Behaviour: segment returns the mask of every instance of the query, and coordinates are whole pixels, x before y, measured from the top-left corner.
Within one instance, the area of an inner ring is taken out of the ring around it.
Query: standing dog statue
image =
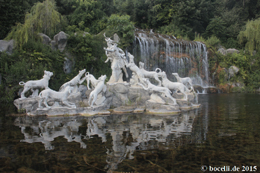
[[[106,91],[106,87],[104,87],[105,85],[105,80],[107,76],[106,75],[102,75],[99,79],[100,80],[93,91],[90,93],[88,102],[91,107],[93,107],[93,104],[96,102],[98,94],[103,90],[104,93]]]
[[[67,86],[76,87],[77,87],[77,84],[80,84],[84,82],[85,78],[81,79],[82,75],[86,72],[86,69],[84,69],[78,72],[80,73],[71,80],[65,83],[60,87],[59,91],[64,91]]]
[[[144,77],[153,78],[158,82],[158,86],[161,86],[161,82],[158,77],[161,76],[162,71],[161,70],[160,68],[156,68],[155,71],[148,71],[144,69],[144,64],[143,62],[139,62],[139,66],[142,73],[143,73]],[[160,70],[159,71],[159,72],[156,71]]]
[[[91,90],[90,86],[89,86],[91,82],[91,84],[93,89],[94,89],[100,80],[100,78],[96,79],[93,75],[88,72],[86,72],[85,77],[85,78],[87,82],[87,86],[88,90]]]
[[[128,53],[129,61],[126,65],[126,67],[130,68],[130,69],[134,74],[135,72],[136,77],[138,78],[141,83],[145,83],[143,81],[144,75],[138,66],[136,66],[136,64],[134,62],[134,56],[132,54]]]
[[[177,82],[173,82],[169,80],[168,79],[165,72],[162,72],[162,76],[161,74],[162,80],[162,84],[163,86],[176,91],[177,92],[179,91],[185,95],[185,100],[189,99],[188,98],[186,92],[189,92],[189,90],[183,83]]]
[[[191,78],[189,77],[187,77],[183,78],[179,77],[178,73],[172,73],[172,76],[173,74],[176,78],[178,83],[179,82],[182,83],[188,87],[190,86],[192,88],[190,89],[194,91]]]
[[[53,73],[48,71],[44,71],[44,75],[42,79],[38,80],[34,80],[28,81],[25,83],[23,81],[19,82],[19,86],[20,85],[24,86],[24,88],[21,94],[21,98],[23,99],[26,98],[24,94],[28,91],[31,90],[33,92],[33,96],[39,95],[38,94],[38,93],[36,94],[34,93],[36,88],[37,92],[39,88],[43,88],[48,89],[49,87],[48,88],[50,78],[53,74]]]

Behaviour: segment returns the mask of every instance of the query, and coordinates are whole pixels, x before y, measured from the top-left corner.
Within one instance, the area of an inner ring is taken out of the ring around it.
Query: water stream
[[[209,75],[209,70],[207,50],[206,45],[200,42],[188,41],[177,39],[173,36],[165,35],[157,34],[159,33],[148,32],[141,30],[136,30],[135,41],[133,53],[137,61],[141,61],[145,63],[145,68],[151,71],[157,69],[155,68],[160,68],[164,71],[166,71],[169,80],[176,81],[175,77],[170,73],[178,73],[180,77],[191,77],[194,84],[206,87],[211,85]]]

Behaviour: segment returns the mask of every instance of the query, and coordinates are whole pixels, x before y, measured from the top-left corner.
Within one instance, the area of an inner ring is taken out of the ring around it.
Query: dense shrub
[[[12,101],[13,97],[17,97],[17,92],[22,87],[17,84],[21,81],[24,81],[41,79],[43,75],[44,70],[52,71],[54,74],[51,79],[49,85],[53,89],[58,90],[61,84],[65,82],[66,78],[63,69],[64,55],[58,51],[51,50],[49,46],[43,45],[42,43],[32,40],[28,40],[28,42],[23,45],[22,49],[15,50],[13,54],[9,55],[5,53],[0,53],[0,73],[2,77],[0,102],[5,101]]]

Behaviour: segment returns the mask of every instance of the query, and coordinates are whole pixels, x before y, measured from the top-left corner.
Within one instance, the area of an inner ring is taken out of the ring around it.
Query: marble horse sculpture
[[[143,79],[144,81],[147,85],[147,87],[143,86],[145,85],[139,84],[139,85],[143,87],[144,90],[149,90],[162,93],[167,97],[171,99],[174,103],[174,105],[177,105],[176,99],[175,99],[171,96],[171,92],[168,88],[154,85],[151,83],[150,83],[149,79],[145,78]]]
[[[92,93],[90,93],[88,102],[91,107],[93,107],[93,106],[97,99],[98,94],[102,91],[104,92],[106,91],[106,87],[104,87],[105,85],[105,80],[107,76],[105,75],[103,75],[99,78],[100,80],[93,91],[90,92]]]
[[[79,84],[80,84],[84,82],[85,78],[81,79],[82,75],[86,72],[86,69],[82,69],[84,70],[79,71],[79,74],[69,81],[65,83],[60,87],[59,91],[64,91],[66,87],[70,86],[72,87],[76,87],[78,83]]]
[[[21,94],[21,99],[26,98],[24,94],[28,91],[31,90],[33,93],[33,97],[34,96],[38,95],[38,90],[39,88],[43,88],[48,89],[49,81],[51,77],[53,74],[53,72],[45,71],[44,70],[44,75],[42,79],[38,80],[33,80],[27,81],[25,84],[23,81],[19,82],[19,86],[20,85],[24,86],[24,88]],[[36,89],[37,94],[34,93],[35,91]]]
[[[193,88],[192,81],[190,77],[187,77],[183,78],[179,77],[178,73],[172,73],[172,75],[174,75],[177,80],[177,82],[178,82],[182,83],[188,87],[190,86],[192,91],[193,90],[195,90]]]
[[[117,43],[113,42],[113,40],[105,38],[106,41],[108,46],[106,49],[104,46],[105,53],[106,51],[107,59],[105,62],[106,64],[109,60],[112,61],[111,64],[112,74],[108,83],[124,82],[123,81],[123,74],[121,69],[123,69],[124,72],[127,78],[128,78],[128,74],[126,69],[125,67],[126,63],[126,59],[125,54],[121,49],[117,47]]]
[[[52,108],[48,105],[47,100],[48,99],[57,100],[61,102],[63,104],[71,108],[76,108],[76,105],[71,103],[69,103],[67,99],[69,95],[72,91],[73,87],[68,86],[68,87],[65,88],[64,91],[60,91],[58,92],[51,89],[46,89],[40,92],[39,97],[38,108],[42,108],[42,103],[48,108]]]
[[[165,72],[162,72],[161,79],[162,77],[162,84],[163,86],[176,91],[177,93],[178,91],[184,94],[185,96],[185,100],[189,99],[187,97],[186,91],[187,92],[189,92],[189,90],[183,83],[177,82],[173,82],[168,79]]]

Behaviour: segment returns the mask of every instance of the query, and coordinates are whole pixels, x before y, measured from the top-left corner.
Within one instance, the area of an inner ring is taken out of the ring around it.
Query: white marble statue
[[[163,86],[176,91],[177,93],[178,91],[184,94],[185,96],[185,100],[189,99],[187,97],[187,92],[191,91],[182,83],[178,82],[173,82],[169,80],[168,79],[165,72],[162,72],[162,76],[161,74],[162,80],[162,84]]]
[[[90,86],[89,86],[90,84],[90,82],[93,88],[94,89],[97,85],[100,80],[100,78],[96,79],[93,75],[88,72],[86,72],[85,77],[85,78],[87,82],[87,86],[88,90],[91,90]]]
[[[28,91],[31,90],[33,92],[33,96],[35,96],[39,95],[34,92],[35,90],[38,91],[37,89],[42,88],[48,89],[49,87],[48,88],[50,78],[53,74],[53,73],[48,71],[44,71],[44,75],[42,79],[38,80],[34,80],[28,81],[25,83],[23,81],[19,82],[19,85],[23,85],[24,87],[24,88],[21,94],[21,99],[26,98],[24,94]]]
[[[71,87],[76,87],[77,89],[77,84],[80,84],[84,82],[85,78],[81,79],[82,75],[86,72],[86,69],[84,69],[78,72],[80,73],[71,80],[65,83],[60,87],[59,91],[63,91],[67,88],[66,87],[70,86]]]
[[[149,79],[145,78],[143,80],[147,85],[147,87],[146,87],[143,85],[139,83],[139,85],[143,87],[145,90],[149,90],[162,93],[167,97],[171,99],[174,103],[174,105],[177,105],[176,99],[171,96],[171,92],[168,88],[154,85],[151,83],[150,83]]]
[[[125,67],[126,63],[126,59],[125,54],[122,49],[121,49],[117,47],[117,43],[112,40],[111,39],[106,37],[105,39],[107,43],[107,48],[104,47],[104,49],[106,53],[107,59],[105,62],[106,64],[110,59],[111,63],[112,74],[109,81],[107,82],[110,83],[123,82],[123,74],[121,68],[122,68],[127,78],[128,78],[128,74],[126,69]]]
[[[76,108],[76,105],[72,103],[69,103],[67,99],[69,95],[72,91],[73,87],[68,86],[68,87],[65,88],[64,91],[60,91],[58,92],[51,89],[46,89],[40,92],[39,96],[40,98],[38,104],[38,108],[42,108],[42,103],[44,104],[46,108],[52,108],[47,104],[47,100],[50,99],[57,100],[61,102],[63,104],[71,108]]]
[[[139,62],[139,67],[144,76],[144,77],[153,78],[158,82],[158,86],[161,86],[161,82],[158,77],[161,76],[162,71],[161,70],[160,68],[156,68],[155,71],[148,71],[144,69],[144,64],[143,62]]]
[[[134,56],[132,54],[128,53],[129,61],[127,65],[126,63],[126,67],[130,68],[130,69],[134,74],[134,76],[138,78],[141,83],[145,83],[143,81],[144,75],[138,66],[136,66],[136,64],[134,62]]]
[[[177,80],[177,82],[178,82],[182,83],[188,87],[191,87],[192,90],[195,90],[193,88],[192,81],[190,77],[187,77],[183,78],[179,77],[178,73],[172,73],[172,75],[174,75]]]
[[[97,99],[98,94],[102,91],[104,92],[106,91],[106,87],[104,87],[105,85],[105,80],[107,76],[105,75],[103,75],[99,78],[100,80],[97,84],[94,90],[90,93],[88,102],[91,107],[93,107],[93,106]]]

